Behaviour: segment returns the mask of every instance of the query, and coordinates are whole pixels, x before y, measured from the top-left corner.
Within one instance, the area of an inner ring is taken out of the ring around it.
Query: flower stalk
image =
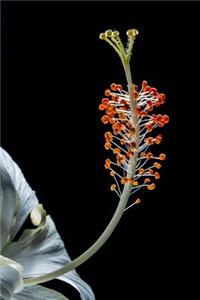
[[[45,275],[33,278],[28,278],[24,280],[25,286],[33,285],[54,279],[70,271],[79,266],[90,258],[101,248],[111,235],[119,222],[125,210],[131,206],[140,203],[140,199],[136,199],[131,205],[127,206],[130,196],[143,187],[147,187],[150,191],[155,188],[155,184],[151,182],[150,177],[158,179],[160,175],[153,169],[159,169],[161,165],[157,161],[153,165],[149,165],[149,160],[154,159],[165,160],[165,153],[155,157],[151,152],[147,152],[148,147],[153,144],[159,144],[162,138],[161,135],[154,137],[147,136],[156,127],[163,127],[169,120],[167,115],[151,115],[150,113],[154,106],[159,106],[164,103],[164,94],[159,94],[156,89],[148,86],[146,81],[143,82],[141,92],[137,91],[137,86],[133,84],[130,66],[131,56],[135,38],[138,33],[137,29],[131,29],[127,31],[128,41],[127,49],[125,49],[117,31],[108,30],[104,33],[100,34],[100,39],[105,40],[108,44],[112,46],[121,59],[127,81],[128,91],[123,90],[122,86],[118,84],[112,84],[111,89],[107,89],[104,95],[108,98],[103,98],[99,108],[101,111],[105,111],[105,115],[101,118],[103,123],[112,125],[113,132],[106,132],[105,137],[106,141],[105,146],[105,150],[111,150],[115,156],[114,162],[110,159],[106,159],[105,168],[109,170],[111,175],[116,182],[110,186],[111,191],[115,191],[119,197],[119,203],[113,217],[104,231],[94,244],[82,254],[78,257],[65,265],[61,268]]]

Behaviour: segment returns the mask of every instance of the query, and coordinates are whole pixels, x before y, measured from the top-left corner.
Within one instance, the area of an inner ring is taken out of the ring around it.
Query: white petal
[[[0,174],[0,253],[3,248],[10,238],[10,232],[13,225],[13,220],[16,218],[14,217],[17,206],[17,204],[19,201],[18,197],[15,190],[9,177],[4,175],[5,174]]]
[[[12,159],[7,152],[0,147],[0,175],[1,179],[0,202],[0,228],[6,228],[6,231],[10,230],[10,237],[12,240],[22,225],[32,209],[39,203],[35,195],[35,193],[30,187],[26,181],[21,171],[17,165]],[[4,218],[4,214],[8,216],[7,218]],[[18,202],[16,199],[16,193],[17,194]],[[2,247],[4,246],[2,241]]]
[[[7,300],[12,299],[13,293],[16,292],[20,291],[23,287],[23,282],[21,274],[22,268],[20,265],[13,261],[0,255],[0,299],[3,300]]]
[[[69,300],[61,294],[53,290],[39,285],[34,285],[36,286],[32,286],[24,288],[21,292],[13,296],[12,300],[52,300]]]
[[[24,269],[23,276],[25,278],[39,276],[53,271],[61,267],[66,263],[70,261],[70,258],[66,251],[63,243],[59,235],[56,230],[55,226],[51,218],[47,215],[46,223],[39,227],[35,229],[25,230],[19,240],[8,245],[4,250],[4,255],[11,258],[16,261],[22,265]],[[60,277],[60,279],[66,281],[77,289],[80,293],[82,299],[87,300],[94,300],[95,298],[91,289],[78,275],[75,271],[70,271],[65,275]]]

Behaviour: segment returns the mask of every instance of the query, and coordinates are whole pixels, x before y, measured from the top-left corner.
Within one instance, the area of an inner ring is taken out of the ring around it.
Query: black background
[[[196,250],[198,217],[196,217],[198,176],[193,175],[198,163],[199,115],[198,111],[199,93],[199,53],[200,3],[166,2],[131,2],[84,3],[74,2],[2,2],[2,145],[10,153],[20,166],[32,188],[37,192],[38,197],[53,218],[70,254],[74,258],[80,254],[96,240],[110,219],[119,201],[109,190],[111,180],[103,167],[103,161],[107,155],[103,147],[105,128],[101,125],[98,107],[104,91],[113,81],[125,84],[125,78],[119,60],[111,48],[104,42],[98,39],[99,33],[107,29],[119,29],[125,40],[127,28],[136,27],[140,32],[136,42],[132,64],[134,82],[138,84],[145,79],[167,95],[167,103],[161,108],[162,112],[170,114],[170,125],[162,130],[165,138],[159,150],[167,152],[168,158],[161,171],[161,179],[156,191],[140,194],[143,200],[142,205],[126,212],[120,224],[106,245],[93,257],[78,269],[79,274],[92,286],[98,300],[103,299],[142,299],[146,297],[156,299],[179,297],[188,293],[189,299],[193,299],[195,280],[192,274],[197,262],[194,258]],[[78,299],[75,292],[61,283],[51,283],[47,285],[56,288],[73,299]]]

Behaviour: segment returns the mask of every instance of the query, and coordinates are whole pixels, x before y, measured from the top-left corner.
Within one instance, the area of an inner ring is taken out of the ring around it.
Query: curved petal
[[[21,264],[24,268],[23,275],[24,278],[33,277],[39,276],[53,271],[61,267],[66,263],[70,261],[70,258],[59,235],[51,218],[48,215],[45,222],[36,229],[25,230],[17,242],[12,243],[7,245],[7,246],[4,250],[4,255],[11,258]],[[81,298],[84,300],[94,300],[95,298],[93,293],[91,289],[88,284],[83,281],[76,272],[77,271],[73,270],[64,275],[60,277],[60,279],[66,281],[77,289],[80,293]]]
[[[12,300],[48,300],[70,300],[61,294],[53,290],[39,285],[34,285],[36,286],[32,286],[24,288],[21,292],[13,296]]]
[[[13,293],[19,291],[23,288],[23,281],[21,275],[22,268],[20,265],[15,262],[0,255],[0,299],[3,300],[7,300],[12,299]]]
[[[0,254],[7,241],[8,242],[10,238],[10,232],[13,225],[13,221],[15,218],[15,212],[17,208],[17,204],[19,203],[19,199],[10,179],[6,174],[1,174],[0,172]]]
[[[3,192],[0,197],[0,227],[4,229],[4,227],[7,236],[9,230],[10,237],[12,240],[22,225],[32,209],[38,204],[38,201],[34,191],[30,187],[26,181],[20,169],[17,165],[12,159],[7,152],[0,147],[0,172],[1,188]],[[5,219],[4,214],[8,216]],[[5,235],[3,238],[5,244]],[[1,242],[3,248],[3,242]]]

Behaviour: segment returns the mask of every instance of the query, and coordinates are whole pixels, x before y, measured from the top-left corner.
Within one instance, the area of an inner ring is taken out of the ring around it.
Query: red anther
[[[153,102],[151,100],[147,100],[147,103],[149,107],[152,107],[153,106]]]
[[[162,119],[164,123],[165,124],[169,123],[169,116],[167,115],[163,115]]]
[[[134,99],[137,99],[139,94],[138,92],[134,92],[133,95]]]
[[[156,180],[160,179],[160,174],[157,172],[156,171],[154,175]]]
[[[135,112],[139,117],[140,115],[140,113],[142,109],[141,107],[137,107],[136,109],[135,107]]]
[[[153,174],[154,173],[153,169],[149,169],[148,172],[149,174]]]
[[[159,93],[157,97],[158,99],[158,100],[164,103],[163,101],[165,101],[166,97],[164,93],[160,93],[160,95]]]
[[[151,87],[147,85],[144,89],[143,87],[143,91],[146,92],[150,92],[151,91]]]
[[[153,87],[152,89],[151,87],[151,93],[155,96],[158,94],[157,89]]]
[[[139,116],[147,116],[148,115],[147,111],[143,111],[145,110],[139,112]]]
[[[155,140],[156,144],[160,144],[162,140],[162,135],[160,134],[156,136]]]
[[[153,125],[154,124],[150,123],[146,125],[146,128],[148,132],[151,132],[153,129]]]
[[[121,104],[127,106],[128,104],[128,103],[125,99],[121,99],[120,102]],[[122,107],[122,109],[123,109],[123,108]]]
[[[149,83],[145,80],[143,80],[142,83],[142,88],[144,89],[148,84]]]

